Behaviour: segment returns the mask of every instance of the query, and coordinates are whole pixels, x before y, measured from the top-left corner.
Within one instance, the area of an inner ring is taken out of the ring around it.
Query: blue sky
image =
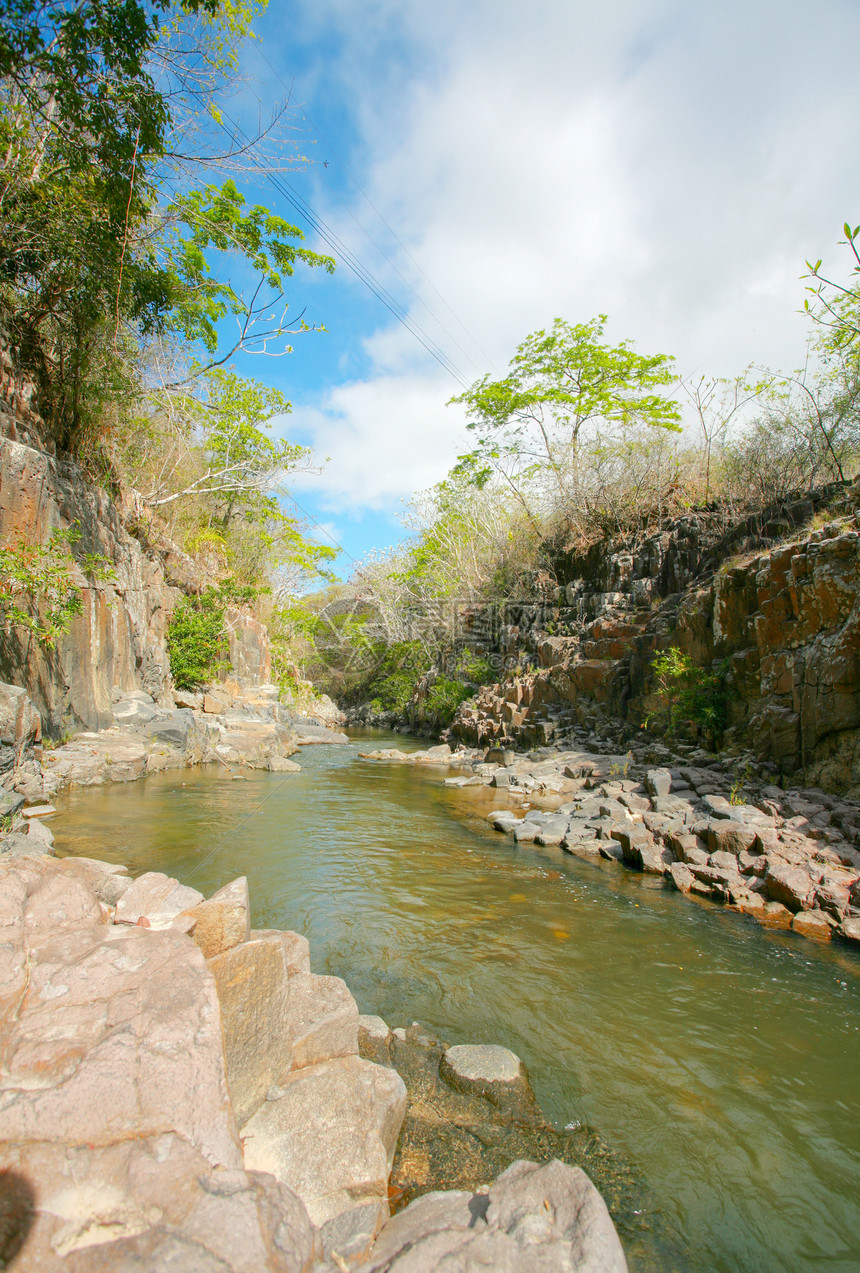
[[[314,161],[284,178],[443,350],[464,381],[502,372],[519,341],[558,315],[576,323],[606,311],[611,339],[633,338],[641,352],[672,352],[685,375],[733,375],[751,361],[790,368],[802,361],[806,337],[801,276],[804,258],[820,256],[845,276],[849,264],[837,245],[844,219],[859,220],[860,83],[853,64],[860,31],[860,8],[851,0],[753,0],[698,6],[676,0],[611,0],[600,7],[577,0],[534,0],[528,10],[509,0],[331,0],[271,0],[244,61],[243,116],[292,89],[294,140]],[[445,405],[459,385],[341,262],[333,278],[300,270],[288,286],[289,309],[328,331],[295,337],[292,356],[251,360],[241,367],[277,385],[294,403],[284,432],[332,458],[321,476],[296,479],[294,493],[311,517],[348,550],[340,565],[402,537],[402,502],[446,475],[465,439],[462,411]],[[308,232],[308,245],[328,252],[294,209],[264,181],[256,197]]]

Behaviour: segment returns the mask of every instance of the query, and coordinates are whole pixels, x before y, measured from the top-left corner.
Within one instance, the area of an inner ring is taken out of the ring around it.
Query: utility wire
[[[264,174],[265,178],[275,189],[308,223],[392,314],[418,341],[463,389],[468,389],[469,383],[443,349],[430,337],[372,273],[352,252],[323,220],[279,174],[269,171]],[[248,140],[240,126],[225,113],[220,126],[229,134],[225,119],[233,129],[234,137],[245,145]]]
[[[436,287],[379,209],[374,204],[353,174],[302,106],[297,108],[316,135],[326,142],[329,152],[367,204],[392,237],[435,295],[441,302],[487,364],[492,365],[492,360]],[[435,320],[439,321],[409,282],[402,276],[391,258],[340,199],[334,195],[369,240],[385,258],[420,303]],[[261,49],[256,50],[288,95],[292,96],[292,91],[286,84],[280,74]],[[451,337],[452,341],[476,369],[481,371],[468,353]]]
[[[357,560],[302,506],[291,491],[281,483],[277,483],[274,488],[279,493],[290,500],[303,515],[342,553],[354,564],[358,564]]]

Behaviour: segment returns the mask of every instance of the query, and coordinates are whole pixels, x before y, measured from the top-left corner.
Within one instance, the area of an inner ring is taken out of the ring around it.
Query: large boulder
[[[709,822],[707,833],[708,848],[711,854],[719,852],[732,854],[736,857],[742,852],[750,849],[756,841],[758,828],[732,818],[720,819]]]
[[[185,751],[188,744],[189,736],[195,725],[193,711],[186,709],[179,709],[168,712],[159,712],[155,718],[144,724],[142,731],[147,740],[164,742],[181,752]]]
[[[138,924],[145,920],[145,926],[153,928],[169,928],[180,914],[204,900],[200,892],[161,872],[146,872],[135,880],[133,884],[116,903],[116,923]]]
[[[555,1160],[543,1165],[521,1161],[513,1163],[484,1194],[435,1192],[414,1201],[388,1224],[361,1269],[369,1273],[431,1273],[442,1268],[457,1273],[486,1268],[501,1273],[626,1273],[627,1266],[623,1250],[604,1201],[584,1171]]]
[[[457,1091],[482,1096],[501,1109],[517,1114],[523,1112],[534,1114],[535,1101],[525,1065],[515,1053],[501,1045],[457,1045],[446,1049],[440,1064],[440,1077]]]
[[[151,696],[144,692],[137,692],[127,696],[115,704],[113,711],[113,716],[115,724],[128,728],[139,729],[145,726],[157,716],[158,710]]]
[[[821,871],[811,871],[808,867],[792,864],[778,860],[770,860],[768,864],[765,880],[765,889],[768,897],[773,901],[780,903],[793,912],[811,909],[814,903],[816,885],[821,877]]]
[[[4,934],[8,944],[0,984],[9,1007],[18,997],[18,1010],[3,1018],[3,1067],[0,1073],[0,1142],[107,1145],[133,1134],[145,1139],[174,1131],[212,1163],[241,1167],[241,1157],[225,1081],[217,997],[200,952],[182,934],[103,924],[98,901],[77,879],[60,875],[50,858],[0,874]],[[28,972],[25,986],[19,981],[22,967]]]
[[[354,1056],[344,1056],[296,1071],[285,1080],[277,1099],[266,1102],[242,1129],[246,1169],[270,1173],[300,1196],[313,1222],[319,1227],[327,1251],[335,1251],[342,1257],[365,1249],[388,1218],[388,1181],[396,1143],[406,1106],[406,1089],[397,1072]]]

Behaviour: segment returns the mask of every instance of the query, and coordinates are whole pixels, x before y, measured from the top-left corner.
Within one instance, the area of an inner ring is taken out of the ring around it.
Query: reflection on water
[[[498,1041],[526,1059],[542,1106],[557,1123],[588,1122],[626,1158],[660,1205],[664,1230],[687,1237],[691,1251],[669,1262],[685,1272],[856,1273],[860,1266],[860,963],[852,951],[761,930],[753,921],[684,900],[656,880],[514,842],[488,828],[482,817],[501,794],[481,788],[445,789],[439,772],[360,761],[353,745],[303,749],[300,775],[254,774],[236,782],[221,767],[153,776],[139,783],[77,792],[58,800],[57,849],[126,862],[134,873],[159,868],[208,893],[239,874],[248,875],[256,927],[293,927],[308,934],[315,970],[344,976],[364,1012],[377,1012],[396,1026],[417,1018],[450,1042]]]

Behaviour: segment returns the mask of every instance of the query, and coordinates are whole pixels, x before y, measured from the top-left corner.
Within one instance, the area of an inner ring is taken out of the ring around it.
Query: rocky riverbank
[[[144,690],[115,696],[112,725],[99,731],[81,731],[55,747],[42,738],[42,718],[21,688],[0,683],[0,816],[12,814],[26,800],[47,800],[69,785],[88,786],[135,780],[149,773],[204,763],[219,763],[238,772],[243,766],[287,773],[301,768],[289,758],[302,746],[323,743],[345,744],[347,737],[338,728],[343,716],[329,698],[316,696],[312,715],[285,703],[277,685],[263,685],[243,689],[230,680],[201,693],[174,692],[170,708],[158,703]]]
[[[407,1104],[406,1086],[392,1064],[390,1034],[379,1021],[364,1020],[363,1039],[388,1052],[382,1064],[359,1054],[360,1019],[355,1002],[341,979],[311,974],[307,941],[297,932],[252,931],[246,880],[236,879],[209,898],[174,879],[150,871],[134,881],[121,865],[21,851],[0,858],[0,994],[2,1001],[0,1064],[0,1261],[38,1273],[177,1269],[191,1273],[331,1273],[351,1268],[412,1273],[485,1267],[529,1273],[624,1273],[625,1258],[604,1202],[584,1171],[560,1162],[514,1162],[494,1182],[482,1174],[465,1189],[421,1196],[389,1222],[389,1176]],[[442,1049],[435,1061],[443,1082],[540,1123],[521,1062],[503,1049]]]
[[[821,942],[836,938],[860,947],[860,804],[814,789],[783,789],[748,770],[742,774],[703,751],[682,758],[659,746],[641,754],[599,754],[585,750],[538,749],[521,756],[512,751],[439,746],[409,754],[392,748],[362,754],[368,759],[455,769],[444,781],[453,788],[489,786],[498,794],[498,806],[487,815],[491,825],[514,840],[592,860],[602,859],[664,878],[667,885],[694,899],[705,899],[754,918],[768,928],[787,929]]]
[[[635,542],[601,540],[583,553],[563,553],[552,565],[559,584],[547,600],[474,607],[463,614],[463,640],[474,651],[493,658],[504,675],[462,704],[451,725],[451,737],[470,745],[524,748],[597,736],[635,748],[645,726],[660,736],[671,723],[671,709],[654,663],[655,655],[672,647],[716,687],[720,742],[738,758],[765,765],[785,784],[860,797],[860,481],[800,493],[737,524],[727,524],[724,509],[694,510]],[[714,721],[685,709],[675,726],[693,746],[713,732]]]

